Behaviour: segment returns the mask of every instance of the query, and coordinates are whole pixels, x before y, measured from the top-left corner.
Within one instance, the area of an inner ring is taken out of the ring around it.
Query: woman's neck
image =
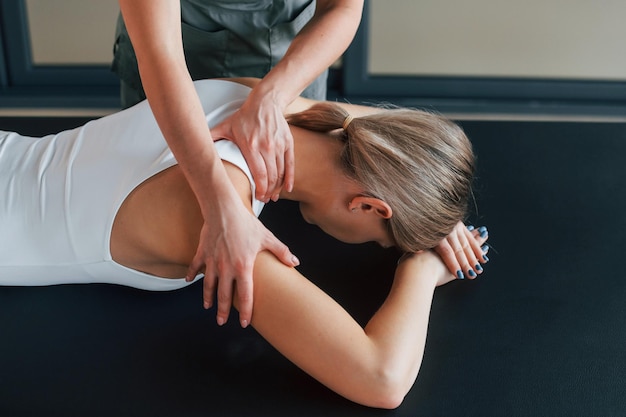
[[[340,141],[328,134],[310,131],[292,126],[291,130],[294,140],[295,178],[293,192],[281,191],[280,198],[296,201],[307,202],[321,197],[336,185],[346,178],[340,167],[340,153],[343,146]]]

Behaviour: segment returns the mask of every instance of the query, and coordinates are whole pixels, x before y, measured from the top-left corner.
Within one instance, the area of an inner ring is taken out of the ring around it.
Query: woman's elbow
[[[371,407],[386,409],[395,409],[400,406],[411,388],[416,378],[408,376],[403,372],[396,372],[385,370],[377,373],[373,381],[367,396],[367,405]]]
[[[388,409],[390,410],[398,408],[402,403],[406,394],[406,393],[403,394],[396,392],[392,393],[388,393],[382,394],[377,396],[375,403],[371,404],[367,404],[372,407],[383,409]]]
[[[368,398],[363,405],[376,408],[387,409],[396,409],[401,405],[408,391],[403,389],[397,388],[382,387]]]

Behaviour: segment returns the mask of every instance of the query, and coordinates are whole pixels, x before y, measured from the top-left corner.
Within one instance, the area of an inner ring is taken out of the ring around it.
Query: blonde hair
[[[319,132],[329,132],[341,129],[346,119],[351,120],[338,136],[345,144],[341,157],[346,174],[364,187],[368,194],[384,201],[393,209],[393,215],[387,222],[387,227],[398,248],[407,252],[413,252],[434,247],[449,234],[457,223],[465,218],[470,197],[474,170],[474,156],[471,144],[461,128],[449,120],[438,115],[418,110],[398,108],[386,109],[370,115],[348,119],[350,115],[341,107],[332,103],[319,103],[305,111],[287,116],[288,122],[295,126]]]

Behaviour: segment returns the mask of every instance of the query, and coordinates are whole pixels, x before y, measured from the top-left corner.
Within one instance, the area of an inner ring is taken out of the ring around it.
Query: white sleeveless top
[[[158,127],[147,101],[125,110],[90,122],[79,128],[40,138],[26,137],[10,132],[0,132],[0,285],[50,285],[66,283],[112,283],[149,290],[174,290],[189,284],[183,279],[160,278],[124,267],[113,261],[110,252],[110,236],[116,213],[128,195],[145,180],[177,163]],[[213,126],[238,109],[249,93],[249,88],[235,83],[217,80],[202,80],[195,83],[209,126]],[[214,144],[221,158],[236,165],[249,177],[253,196],[255,187],[248,167],[238,147],[231,142],[222,140]],[[253,210],[258,217],[264,204],[253,199]]]

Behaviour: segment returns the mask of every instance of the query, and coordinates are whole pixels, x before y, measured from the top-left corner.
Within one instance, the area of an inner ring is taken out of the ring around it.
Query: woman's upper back
[[[111,258],[109,242],[111,229],[118,210],[130,193],[142,182],[176,164],[146,102],[132,108],[88,123],[80,128],[41,138],[27,138],[14,133],[0,134],[0,191],[3,196],[0,219],[0,275],[16,275],[18,270],[21,278],[35,276],[50,280],[40,285],[55,283],[57,268],[60,279],[67,279],[67,265],[80,265],[85,273],[79,274],[85,282],[99,282],[113,278],[110,270],[106,271],[107,277],[101,277],[102,271],[89,272],[96,265],[106,263],[116,265]],[[216,123],[237,109],[248,93],[248,87],[222,81],[201,81],[196,84],[210,123]],[[142,274],[119,267],[113,275],[119,275],[127,285],[144,286]]]

